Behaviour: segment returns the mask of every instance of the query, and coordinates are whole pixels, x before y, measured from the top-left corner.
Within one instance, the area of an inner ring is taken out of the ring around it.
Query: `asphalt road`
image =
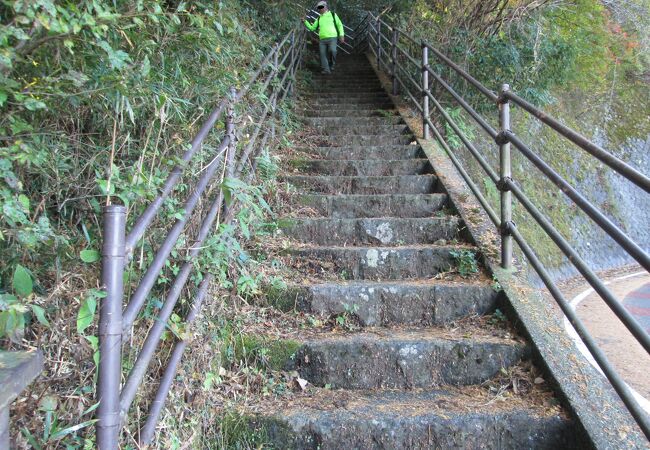
[[[614,366],[624,379],[637,394],[637,398],[650,413],[650,357],[593,289],[585,287],[583,291],[579,293],[570,302]],[[617,277],[606,281],[608,287],[645,329],[650,333],[650,275],[646,272],[638,272]],[[565,327],[585,356],[595,365],[595,363],[569,323],[565,319]]]

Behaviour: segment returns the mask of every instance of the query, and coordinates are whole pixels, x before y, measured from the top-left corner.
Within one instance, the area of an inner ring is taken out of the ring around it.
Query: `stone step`
[[[342,125],[342,124],[319,128],[318,130],[321,135],[355,135],[392,134],[396,134],[400,135],[409,132],[409,127],[405,124],[389,125],[356,125],[352,123],[347,125]]]
[[[317,127],[355,126],[365,126],[400,125],[404,123],[403,119],[398,116],[393,116],[391,117],[381,117],[359,118],[352,119],[348,118],[333,117],[321,118],[302,118],[301,121],[307,125]]]
[[[442,328],[414,329],[394,329],[376,328],[371,330],[352,334],[323,336],[304,341],[286,368],[299,371],[300,376],[316,386],[328,385],[336,389],[401,389],[430,388],[443,385],[469,385],[481,383],[497,375],[502,369],[515,365],[528,354],[528,347],[516,339],[492,336],[487,333],[463,337],[460,329],[449,330]]]
[[[359,99],[341,97],[339,98],[334,98],[323,97],[318,100],[312,100],[308,102],[307,107],[309,109],[318,109],[326,106],[341,105],[346,108],[361,107],[365,109],[371,107],[386,106],[384,105],[394,106],[391,100],[381,96],[373,97]]]
[[[390,280],[421,279],[431,278],[441,273],[450,271],[456,267],[456,262],[451,252],[458,251],[461,247],[445,245],[414,245],[410,246],[353,247],[329,246],[305,247],[290,249],[285,252],[291,257],[292,263],[297,265],[298,261],[309,262],[311,266],[319,268],[327,267],[328,272],[338,274],[345,280],[373,280],[377,281]]]
[[[298,175],[283,177],[284,180],[298,187],[303,191],[326,194],[425,194],[439,192],[437,176],[430,175],[374,176],[310,176]]]
[[[260,408],[265,412],[255,417],[253,427],[265,432],[273,448],[311,450],[338,450],[342,449],[369,450],[482,449],[574,449],[591,447],[578,431],[574,423],[560,414],[558,408],[549,408],[535,398],[513,396],[495,406],[492,394],[478,394],[474,388],[447,388],[443,390],[428,391],[386,392],[365,391],[353,392],[323,390],[306,399],[288,403],[284,400],[271,408]]]
[[[298,115],[309,118],[318,118],[327,117],[342,118],[346,117],[355,118],[359,117],[363,118],[370,117],[391,117],[397,115],[397,111],[392,104],[388,107],[378,108],[374,107],[354,108],[335,108],[313,109],[306,109],[298,110]]]
[[[301,100],[309,101],[313,100],[316,101],[331,98],[353,98],[357,99],[370,98],[381,98],[388,99],[390,98],[385,91],[378,91],[374,88],[366,89],[368,88],[359,87],[340,92],[333,91],[323,92],[318,92],[306,93],[300,96]]]
[[[371,146],[339,147],[320,147],[308,148],[302,147],[296,148],[297,152],[303,153],[324,159],[335,160],[345,160],[349,159],[360,160],[407,159],[414,158],[422,158],[426,156],[423,150],[418,145],[406,145],[402,146]]]
[[[379,177],[392,176],[429,174],[433,171],[430,162],[426,159],[386,160],[334,160],[312,159],[295,159],[288,162],[293,168],[304,174],[312,174],[336,176],[375,176]]]
[[[403,245],[432,244],[440,240],[449,241],[460,238],[459,228],[462,224],[457,216],[446,216],[431,218],[373,218],[351,219],[304,218],[300,219],[286,219],[281,221],[283,231],[286,235],[299,242],[316,245],[339,245],[343,246],[354,245]]]
[[[318,89],[314,89],[304,93],[299,97],[303,98],[314,99],[326,97],[341,97],[345,95],[353,95],[359,97],[365,96],[380,95],[383,97],[389,97],[383,87],[379,86],[365,85],[366,86],[350,87],[325,87]]]
[[[388,96],[383,87],[378,83],[375,85],[366,85],[352,86],[348,85],[344,86],[321,86],[313,88],[302,96],[313,98],[326,98],[333,94],[357,94],[361,93]]]
[[[431,217],[435,212],[440,210],[448,204],[448,197],[444,194],[388,194],[366,195],[335,195],[303,194],[298,197],[301,204],[311,207],[321,216],[335,218],[346,218],[407,217]]]
[[[408,134],[399,135],[393,134],[375,134],[361,135],[339,134],[332,134],[334,135],[321,136],[321,139],[318,143],[319,146],[327,147],[328,146],[334,147],[356,145],[408,145],[415,141],[415,136]]]
[[[355,82],[369,80],[379,80],[375,72],[371,70],[348,69],[338,66],[333,74],[327,74],[313,73],[311,77],[311,81],[328,82],[344,82],[348,81]]]
[[[289,284],[284,291],[270,292],[267,296],[274,306],[287,312],[295,310],[327,318],[347,313],[363,327],[404,325],[411,326],[426,326],[443,325],[473,315],[482,315],[493,311],[496,307],[499,294],[485,282],[455,281],[413,281],[373,282],[363,281],[335,283],[301,284]]]
[[[366,80],[355,82],[344,82],[326,81],[315,83],[313,83],[311,87],[303,92],[304,95],[308,95],[311,93],[318,93],[330,89],[345,89],[352,91],[368,88],[375,89],[383,89],[382,85],[379,80],[375,79],[373,80]]]

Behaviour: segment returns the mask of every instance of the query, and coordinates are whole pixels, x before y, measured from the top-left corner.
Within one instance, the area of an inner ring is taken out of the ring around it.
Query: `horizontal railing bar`
[[[277,50],[277,46],[273,46],[269,53],[265,56],[260,64],[260,68],[251,76],[249,80],[243,88],[238,92],[234,101],[238,101],[245,97],[250,89],[254,84],[262,73],[266,70],[268,70],[268,65],[271,59]]]
[[[390,67],[389,67],[387,62],[383,59],[380,59],[380,63],[383,64],[384,67],[387,72],[390,72]],[[385,53],[384,51],[383,53]]]
[[[498,132],[477,112],[449,85],[436,72],[432,70],[430,66],[426,66],[426,70],[435,78],[438,83],[453,96],[456,100],[472,117],[492,138],[496,138]]]
[[[637,321],[617,299],[605,285],[587,265],[584,261],[568,242],[564,239],[551,223],[537,208],[514,182],[507,178],[503,180],[504,188],[509,189],[550,238],[554,241],[557,246],[567,257],[570,261],[632,334],[645,350],[646,352],[650,353],[650,335],[641,327]]]
[[[498,96],[493,92],[487,88],[477,80],[462,69],[450,59],[445,55],[435,48],[426,42],[425,44],[438,58],[442,60],[450,67],[469,82],[488,98],[494,102],[497,102]]]
[[[494,183],[497,183],[500,179],[499,175],[496,172],[485,159],[476,148],[464,135],[454,120],[449,115],[435,97],[430,92],[426,91],[424,92],[434,104],[436,108],[450,125],[454,131],[459,137],[471,153]]]
[[[401,53],[411,62],[417,67],[421,67],[421,61],[419,61],[414,58],[404,49],[400,46],[396,45],[397,50]]]
[[[572,186],[529,148],[515,135],[508,130],[505,135],[511,143],[547,177],[552,182],[598,225],[602,229],[642,266],[650,273],[650,258],[646,252],[631,239],[619,228],[603,214]]]
[[[470,189],[474,194],[481,205],[488,215],[490,219],[499,230],[501,227],[501,221],[481,192],[475,184],[460,162],[447,144],[442,136],[430,119],[426,116],[425,120],[434,134],[436,138],[447,154],[456,168],[464,179]]]
[[[369,34],[368,37],[368,39],[372,42],[373,46],[376,46],[377,44],[377,42],[375,38],[372,34]]]
[[[259,152],[261,148],[265,146],[271,131],[267,128],[264,133],[262,137],[261,144],[257,148],[253,148],[254,152],[243,153],[239,161],[235,172],[235,176],[238,177],[242,174],[246,163],[250,163],[251,159],[255,157],[251,158],[250,154],[253,153]]]
[[[421,46],[421,42],[423,41],[417,39],[410,34],[404,31],[405,30],[400,30],[400,37],[404,37],[406,38],[414,44],[418,46],[418,47]]]
[[[194,267],[194,260],[200,252],[203,244],[211,232],[212,227],[222,208],[224,196],[221,188],[218,194],[212,203],[201,225],[198,235],[178,273],[153,324],[130,372],[120,394],[120,414],[123,420],[126,416],[160,341],[162,334],[167,327],[167,323]],[[214,164],[215,167],[222,164]]]
[[[213,127],[216,122],[222,115],[229,101],[226,96],[212,112],[191,143],[191,147],[186,151],[182,157],[183,164],[174,166],[167,178],[160,193],[147,207],[141,216],[137,219],[135,224],[127,236],[125,249],[127,258],[131,255],[137,243],[142,237],[167,198],[178,182],[183,171],[183,166],[189,162],[197,151],[201,148],[203,142]]]
[[[421,92],[422,87],[421,87],[420,83],[416,82],[411,76],[406,69],[399,65],[396,65],[396,66],[400,72],[401,71],[404,76],[410,81],[415,88],[418,93]]]
[[[240,160],[237,166],[236,172],[240,171],[240,167],[243,163],[241,162],[246,158],[247,158],[253,147],[262,128],[266,121],[267,116],[269,112],[271,104],[269,104],[264,111],[259,122],[256,127],[252,136],[251,137],[249,142],[242,153]],[[273,95],[277,97],[277,92]]]
[[[205,190],[213,177],[218,165],[216,160],[226,149],[230,143],[230,138],[226,135],[216,152],[216,156],[205,170],[198,182],[194,190],[185,203],[183,207],[184,214],[182,219],[178,219],[175,223],[155,255],[153,260],[139,284],[123,312],[123,331],[125,332],[131,327],[144,303],[147,297],[154,285],[169,255],[174,247],[202,194]]]
[[[184,339],[175,343],[160,382],[154,399],[150,406],[147,418],[140,432],[139,441],[139,445],[148,445],[152,440],[154,436],[157,422],[177,372],[178,365],[188,344],[188,340]],[[185,326],[191,325],[197,317],[210,286],[213,279],[213,275],[208,273],[202,281],[199,287],[193,304],[185,319]]]
[[[287,60],[291,55],[291,47],[289,47],[282,58],[282,59],[279,60],[278,65],[278,69],[284,67]]]
[[[537,108],[533,105],[512,92],[505,92],[504,97],[521,107],[542,122],[576,145],[589,153],[636,185],[650,193],[650,178],[646,176],[599,146],[593,143],[580,134],[569,128]]]
[[[405,93],[406,92],[407,93],[413,103],[420,112],[422,112],[422,106],[421,106],[419,101],[412,95],[408,87],[402,79],[400,78],[399,73],[395,73],[395,78],[402,87]]]
[[[284,46],[289,40],[293,31],[286,33],[282,39],[276,44],[277,46],[278,52],[281,48],[285,47]]]
[[[650,439],[650,421],[646,412],[638,403],[630,389],[612,366],[607,358],[580,319],[575,311],[555,284],[539,259],[520,233],[514,226],[509,228],[513,237],[530,263],[560,307],[599,366],[645,435]]]

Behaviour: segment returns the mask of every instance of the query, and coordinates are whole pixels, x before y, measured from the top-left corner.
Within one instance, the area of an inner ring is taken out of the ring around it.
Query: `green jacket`
[[[316,31],[317,27],[319,30],[319,38],[321,39],[337,38],[337,27],[339,32],[338,37],[344,37],[344,28],[342,23],[337,14],[332,19],[332,12],[328,11],[317,19],[315,22],[310,24],[309,21],[305,20],[305,25],[311,32]],[[334,21],[336,21],[336,29],[335,26]]]

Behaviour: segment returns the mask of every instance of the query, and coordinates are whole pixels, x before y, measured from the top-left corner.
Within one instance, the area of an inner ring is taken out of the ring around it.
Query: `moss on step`
[[[236,360],[241,360],[276,371],[281,371],[286,367],[287,363],[301,346],[299,342],[288,339],[273,339],[266,337],[243,334],[234,341],[234,356]]]
[[[252,420],[250,416],[243,415],[235,411],[227,411],[216,419],[218,432],[216,434],[215,442],[205,443],[207,447],[211,448],[232,449],[250,449],[254,448],[259,449],[270,449],[275,448],[269,444],[269,434],[265,422]]]

